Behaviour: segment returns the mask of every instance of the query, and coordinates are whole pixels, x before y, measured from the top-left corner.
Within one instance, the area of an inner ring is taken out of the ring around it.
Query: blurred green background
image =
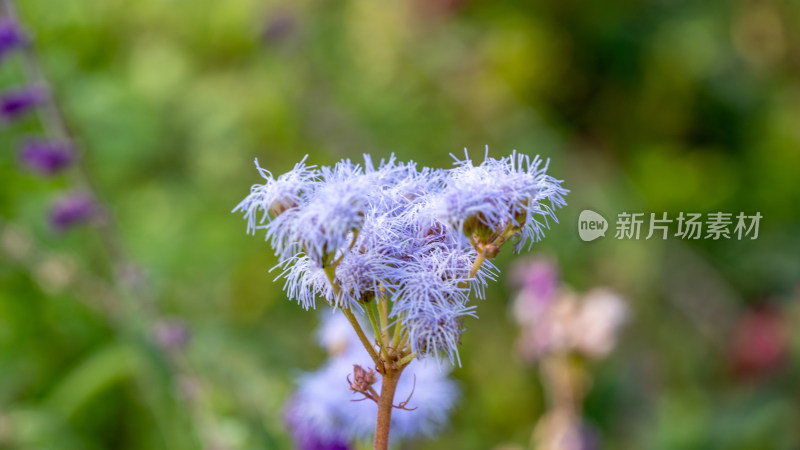
[[[278,175],[307,154],[312,164],[329,164],[366,153],[447,168],[466,146],[477,159],[487,144],[496,158],[516,150],[551,158],[550,172],[571,189],[561,220],[531,252],[557,259],[566,282],[579,290],[608,285],[627,297],[633,314],[615,353],[596,364],[584,415],[606,449],[797,449],[800,442],[800,150],[800,2],[762,0],[693,2],[684,0],[519,2],[502,0],[316,1],[26,0],[17,5],[73,132],[83,148],[86,167],[138,272],[147,292],[115,294],[110,258],[94,228],[82,228],[61,236],[46,227],[50,200],[75,183],[70,174],[48,181],[21,170],[14,149],[25,134],[40,131],[34,116],[0,133],[0,449],[233,449],[292,448],[280,411],[299,372],[319,367],[325,356],[312,337],[319,318],[285,299],[269,268],[276,262],[262,236],[246,236],[244,220],[229,212],[259,180],[252,159]],[[536,367],[527,366],[513,353],[517,333],[508,311],[512,290],[502,278],[489,291],[463,338],[462,367],[453,371],[463,392],[450,426],[437,439],[410,443],[408,448],[484,449],[526,444],[546,404]],[[577,238],[577,216],[583,208],[596,209],[612,221],[619,212],[760,212],[763,216],[758,240],[615,240],[613,234],[588,244]],[[177,322],[187,327],[191,339],[179,353],[159,352],[144,338]],[[9,87],[25,82],[17,56],[0,66],[0,86]],[[763,364],[741,363],[741,352],[760,353],[762,344],[780,347],[780,357]],[[507,274],[516,257],[505,250],[496,263]],[[771,319],[748,327],[747,317],[766,315]]]

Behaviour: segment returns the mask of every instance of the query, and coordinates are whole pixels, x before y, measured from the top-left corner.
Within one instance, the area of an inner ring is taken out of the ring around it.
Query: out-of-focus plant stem
[[[48,98],[37,110],[43,127],[49,136],[69,144],[79,156],[84,154],[83,147],[79,145],[71,132],[67,121],[61,111],[55,99],[55,93],[50,84],[41,65],[33,42],[29,42],[21,49],[21,53],[27,78],[31,83],[42,87],[46,90]],[[135,277],[129,276],[133,266],[126,256],[123,246],[114,227],[112,217],[104,217],[104,220],[97,222],[95,225],[111,263],[115,284],[124,288],[139,299],[139,305],[152,306],[151,297],[142,283]],[[75,182],[79,188],[91,194],[94,199],[99,200],[98,191],[93,184],[84,158],[79,157],[76,161]],[[15,22],[20,23],[14,0],[0,0],[0,5],[4,14]]]
[[[161,315],[150,289],[135,269],[135,265],[128,256],[112,217],[106,215],[103,220],[93,223],[111,265],[111,282],[118,295],[107,297],[108,303],[105,308],[107,318],[125,338],[138,342],[143,334],[146,342],[152,344],[151,349],[159,350],[160,356],[168,362],[173,372],[171,376],[178,398],[185,397],[190,413],[197,423],[199,417],[206,417],[206,423],[214,420],[198,404],[203,400],[181,395],[182,384],[192,383],[197,388],[203,383],[190,366],[187,359],[182,355],[173,356],[152,342],[148,326],[158,321]],[[46,76],[32,42],[28,42],[21,50],[26,77],[29,82],[46,90],[48,98],[37,110],[42,126],[49,137],[71,145],[76,154],[83,156],[85,153],[72,134],[65,118],[55,99],[55,94]],[[99,201],[98,189],[94,186],[84,157],[80,157],[76,160],[73,183]],[[196,425],[196,429],[199,433],[204,449],[226,448],[213,438],[211,430]],[[20,23],[15,3],[11,0],[0,0],[0,12],[16,23]]]

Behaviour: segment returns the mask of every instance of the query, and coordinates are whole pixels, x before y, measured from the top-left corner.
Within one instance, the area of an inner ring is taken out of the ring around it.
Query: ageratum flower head
[[[341,300],[350,303],[366,302],[375,297],[385,295],[385,289],[389,287],[391,282],[396,276],[397,268],[401,263],[388,253],[384,252],[382,248],[373,246],[362,246],[358,241],[357,248],[343,255],[335,270],[335,280],[341,288]]]
[[[353,234],[359,231],[363,224],[368,209],[370,196],[374,194],[375,187],[365,175],[362,168],[347,161],[342,161],[332,168],[322,167],[318,180],[304,205],[285,211],[286,219],[280,224],[269,228],[268,231],[284,250],[282,257],[293,250],[305,252],[314,262],[323,267],[331,266],[334,257],[343,254],[353,243]]]
[[[261,168],[256,158],[255,164],[259,173],[267,182],[262,185],[253,185],[250,194],[234,208],[234,212],[242,211],[247,222],[247,231],[254,234],[257,229],[265,228],[268,220],[277,220],[283,212],[305,203],[305,195],[312,189],[313,183],[318,175],[318,171],[314,167],[305,165],[306,157],[294,166],[293,170],[276,178],[269,171]]]
[[[405,322],[408,329],[411,342],[411,350],[422,356],[441,353],[447,356],[451,364],[456,362],[460,365],[460,359],[458,351],[461,335],[464,330],[463,319],[468,316],[477,317],[474,312],[475,307],[469,307],[459,303],[445,304],[435,303],[425,309],[409,310],[405,317]]]
[[[286,279],[284,289],[289,298],[296,301],[306,310],[316,307],[316,298],[319,297],[331,304],[338,304],[333,286],[328,279],[325,271],[307,256],[301,254],[283,261],[278,267],[282,269],[280,276]]]
[[[250,233],[262,228],[277,256],[286,294],[307,309],[315,307],[318,299],[335,307],[366,314],[374,301],[390,308],[386,313],[391,327],[403,329],[408,338],[402,341],[419,359],[427,355],[444,355],[452,362],[459,361],[458,348],[466,317],[475,317],[475,307],[469,304],[472,295],[482,299],[487,282],[496,278],[497,271],[490,261],[506,241],[518,236],[518,245],[541,238],[550,218],[555,220],[555,209],[564,205],[565,188],[546,173],[547,164],[516,152],[502,159],[487,158],[478,166],[470,160],[456,161],[455,167],[448,170],[419,167],[414,162],[402,163],[393,156],[376,164],[366,154],[362,165],[344,159],[332,167],[305,166],[305,158],[289,172],[278,177],[257,166],[266,183],[253,186],[249,195],[233,210],[243,212]]]
[[[497,238],[506,239],[514,235],[519,235],[517,250],[527,241],[539,241],[543,236],[543,228],[549,227],[548,218],[556,221],[555,208],[565,206],[564,196],[569,192],[561,187],[561,181],[547,175],[548,164],[541,161],[538,156],[532,159],[527,155],[519,154],[515,151],[508,157],[497,159],[486,157],[483,163],[477,166],[467,157],[462,161],[456,160],[457,167],[450,172],[441,191],[431,197],[423,211],[424,215],[444,223],[463,233],[474,243],[486,243]]]

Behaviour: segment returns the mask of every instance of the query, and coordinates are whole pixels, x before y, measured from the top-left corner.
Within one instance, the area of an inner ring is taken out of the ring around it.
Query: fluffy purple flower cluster
[[[369,365],[370,359],[350,325],[341,314],[326,316],[319,333],[321,344],[328,349],[331,356],[324,366],[317,370],[299,377],[297,389],[288,401],[285,410],[286,422],[296,442],[297,448],[303,450],[322,450],[349,449],[354,441],[368,439],[375,428],[377,406],[371,401],[357,401],[361,395],[347,389],[347,376],[353,372],[353,364]],[[437,365],[432,361],[414,361],[407,367],[407,375],[401,378],[398,388],[398,397],[405,398],[414,391],[408,404],[409,410],[396,410],[392,417],[392,439],[407,439],[432,436],[445,426],[457,398],[458,389],[453,381],[448,378],[448,370]],[[375,388],[380,390],[381,380],[378,375]]]
[[[58,138],[42,139],[25,139],[20,146],[19,157],[20,163],[29,170],[45,176],[53,176],[63,171],[73,164],[76,158],[76,153],[71,143],[64,136]],[[41,82],[20,86],[5,90],[0,96],[0,126],[6,127],[42,107],[56,108],[47,88]],[[93,197],[81,192],[75,192],[63,196],[52,204],[49,216],[51,226],[58,231],[63,231],[69,228],[98,218],[100,210]],[[0,63],[15,52],[29,50],[29,40],[27,35],[13,17],[13,9],[8,9],[5,16],[0,16]]]
[[[550,218],[556,222],[555,209],[564,205],[564,197],[568,191],[561,187],[561,181],[546,175],[547,164],[516,152],[499,160],[487,157],[479,166],[467,158],[448,171],[417,167],[415,163],[398,162],[394,156],[375,165],[367,154],[362,165],[344,159],[332,167],[307,166],[305,158],[289,172],[277,177],[255,163],[266,183],[252,186],[251,193],[233,210],[243,212],[250,232],[263,229],[278,257],[286,293],[306,309],[315,307],[317,297],[339,308],[361,311],[374,299],[392,304],[388,317],[408,330],[410,350],[420,357],[430,354],[445,354],[452,363],[458,360],[458,345],[463,328],[462,319],[476,314],[468,302],[471,293],[482,299],[487,281],[495,278],[496,270],[490,261],[505,241],[517,239],[517,250],[526,242],[540,240]]]

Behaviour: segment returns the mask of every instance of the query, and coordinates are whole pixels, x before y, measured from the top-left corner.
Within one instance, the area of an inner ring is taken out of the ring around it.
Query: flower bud
[[[527,206],[530,201],[526,200],[517,205],[517,208],[512,208],[516,210],[513,214],[513,219],[514,223],[513,226],[518,229],[522,227],[526,223],[527,217]]]
[[[359,365],[354,365],[354,379],[351,384],[350,389],[354,391],[361,392],[368,390],[370,386],[376,382],[375,372],[371,369],[367,370]]]
[[[276,218],[287,210],[298,205],[290,199],[283,199],[281,200],[276,200],[271,203],[269,207],[269,212],[272,214],[273,218]]]
[[[483,255],[488,259],[494,259],[498,254],[500,250],[500,246],[493,244],[488,244],[483,246]]]
[[[492,229],[485,223],[485,218],[482,212],[468,216],[465,220],[462,227],[463,233],[469,238],[475,240],[480,244],[484,244],[489,242],[496,231]]]

